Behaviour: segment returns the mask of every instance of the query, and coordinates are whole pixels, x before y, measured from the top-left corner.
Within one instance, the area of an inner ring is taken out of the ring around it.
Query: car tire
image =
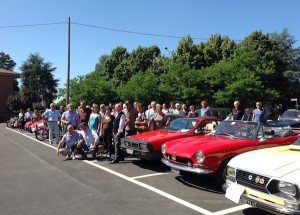
[[[226,169],[227,165],[231,159],[232,158],[228,158],[222,162],[214,176],[214,179],[218,186],[222,186],[225,182],[226,178]]]

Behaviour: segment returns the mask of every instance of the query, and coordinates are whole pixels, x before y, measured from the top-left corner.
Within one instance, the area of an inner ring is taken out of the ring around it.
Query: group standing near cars
[[[129,101],[123,103],[111,104],[105,108],[104,104],[88,106],[85,101],[81,101],[79,106],[76,110],[71,103],[67,105],[66,110],[62,106],[58,111],[55,107],[55,103],[51,103],[49,108],[41,116],[44,121],[48,123],[49,129],[49,143],[52,144],[54,140],[58,145],[59,139],[58,129],[60,124],[62,130],[62,134],[66,133],[70,124],[75,132],[80,132],[84,126],[80,123],[84,122],[87,123],[89,129],[95,132],[99,138],[99,144],[103,144],[102,153],[110,156],[114,154],[114,159],[112,163],[117,163],[124,160],[124,149],[120,148],[122,138],[128,138],[133,135],[141,134],[147,131],[158,130],[169,124],[173,118],[167,116],[170,114],[178,115],[178,117],[209,117],[214,115],[206,100],[201,101],[201,108],[197,112],[192,104],[187,111],[186,104],[182,104],[170,102],[169,109],[165,102],[162,106],[153,100],[145,112],[141,103],[135,102],[133,106]],[[245,120],[245,111],[242,109],[239,101],[234,101],[230,120]],[[251,121],[256,122],[266,122],[261,102],[257,102],[256,105],[257,108],[253,110]],[[29,108],[26,113],[20,111],[20,119],[24,119],[31,118],[37,120],[37,114],[35,110],[32,114]]]
[[[127,154],[141,159],[154,160],[161,159],[162,163],[179,172],[180,176],[190,173],[212,176],[218,185],[223,185],[227,198],[237,203],[241,202],[267,210],[289,214],[300,213],[300,191],[299,174],[295,173],[299,168],[298,164],[299,140],[299,134],[291,129],[288,124],[267,123],[267,112],[263,107],[261,102],[256,102],[256,108],[251,111],[251,117],[247,116],[239,101],[234,101],[229,117],[225,121],[220,116],[215,116],[207,101],[203,100],[198,110],[192,105],[187,109],[185,104],[171,103],[168,109],[166,103],[160,104],[152,101],[145,112],[141,103],[136,102],[132,104],[128,101],[109,106],[93,104],[90,108],[83,100],[76,110],[71,102],[66,109],[62,108],[58,111],[52,102],[49,107],[40,117],[36,109],[32,113],[29,108],[26,113],[21,109],[18,116],[18,122],[23,124],[27,121],[35,122],[41,118],[49,127],[49,144],[57,143],[57,155],[63,155],[66,160],[77,159],[87,159],[89,153],[94,160],[100,152],[105,157],[114,155],[109,164],[116,164],[124,160]],[[291,121],[300,121],[299,111],[287,110],[296,115],[296,119]],[[249,152],[259,149],[271,148],[276,146],[283,146],[282,148],[261,150],[256,152]],[[241,163],[245,160],[250,160],[255,157],[254,168],[249,162]],[[276,170],[275,167],[289,169],[285,172]],[[61,126],[63,133],[61,140],[59,134],[59,126]],[[274,159],[267,152],[273,153],[279,159]],[[284,160],[288,160],[284,165],[280,165]],[[172,119],[170,115],[177,115]],[[294,142],[296,144],[288,146]]]

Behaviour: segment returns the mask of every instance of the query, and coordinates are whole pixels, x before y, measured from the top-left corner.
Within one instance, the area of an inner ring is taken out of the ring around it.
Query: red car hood
[[[142,140],[147,142],[151,142],[152,144],[159,143],[164,143],[167,141],[168,141],[184,137],[191,135],[189,130],[188,134],[187,132],[182,132],[176,131],[178,132],[167,131],[161,130],[157,130],[155,131],[151,131],[135,135],[129,136],[128,139]]]
[[[219,150],[224,149],[228,150],[236,145],[240,145],[237,143],[253,141],[255,140],[243,139],[237,139],[224,136],[202,135],[204,136],[191,137],[183,138],[179,140],[177,140],[171,141],[166,143],[167,147],[166,148],[166,153],[169,154],[176,155],[182,157],[191,158],[196,152],[201,151],[205,153],[216,152]]]

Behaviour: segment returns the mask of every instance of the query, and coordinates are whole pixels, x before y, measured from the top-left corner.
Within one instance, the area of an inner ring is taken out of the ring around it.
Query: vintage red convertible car
[[[215,131],[209,134],[201,136],[184,138],[167,142],[161,146],[163,155],[162,162],[173,169],[178,170],[182,175],[188,172],[193,173],[207,175],[213,175],[218,185],[222,185],[225,180],[225,174],[226,166],[230,159],[239,154],[249,151],[258,149],[290,144],[294,142],[299,137],[297,133],[291,130],[289,126],[281,127],[277,127],[276,124],[268,125],[255,122],[243,121],[223,121],[216,127]]]
[[[121,143],[120,147],[129,154],[142,159],[152,160],[161,159],[162,157],[161,149],[161,145],[166,142],[172,140],[192,136],[196,136],[204,134],[205,132],[207,133],[212,130],[221,122],[221,118],[211,117],[203,117],[191,118],[185,117],[183,118],[178,118],[174,120],[168,125],[159,130],[151,131],[139,134],[126,137],[121,139]]]

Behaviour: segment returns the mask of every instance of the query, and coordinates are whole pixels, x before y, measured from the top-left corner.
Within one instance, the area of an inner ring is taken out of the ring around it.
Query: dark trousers
[[[96,145],[94,149],[93,150],[89,150],[91,149],[84,143],[83,142],[79,148],[78,149],[77,144],[75,144],[71,147],[71,151],[75,153],[76,155],[76,153],[81,154],[82,158],[86,158],[87,156],[86,152],[87,153],[91,153],[94,158],[96,155],[97,150],[98,152],[99,145]]]
[[[117,137],[114,135],[115,152],[115,158],[116,160],[120,160],[124,159],[124,151],[120,148],[121,140],[120,142],[121,138],[125,137],[124,136],[124,132],[118,137]]]
[[[112,144],[112,141],[113,137],[112,132],[111,130],[104,130],[103,138],[104,144],[104,150],[107,150],[111,155],[114,151]]]

